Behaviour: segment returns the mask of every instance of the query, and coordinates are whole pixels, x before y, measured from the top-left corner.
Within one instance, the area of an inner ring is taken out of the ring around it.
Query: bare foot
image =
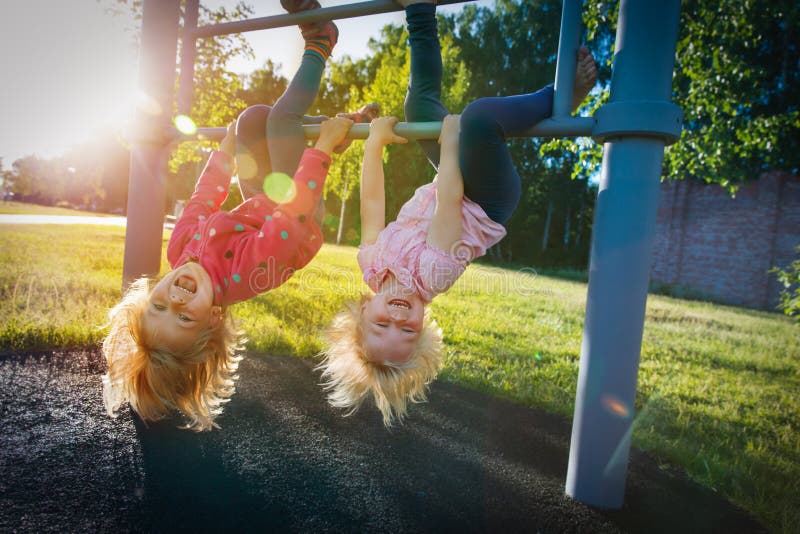
[[[427,3],[436,4],[436,0],[394,0],[403,7],[407,7],[410,5],[420,3]]]
[[[597,70],[596,63],[588,48],[584,46],[579,48],[578,53],[574,85],[573,90],[572,111],[574,112],[580,105],[597,82]]]

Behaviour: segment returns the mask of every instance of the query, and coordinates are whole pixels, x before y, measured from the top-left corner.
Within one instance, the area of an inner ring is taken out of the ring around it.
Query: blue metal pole
[[[563,0],[561,25],[560,29],[554,92],[554,97],[552,117],[558,119],[570,116],[576,66],[577,62],[577,51],[579,46],[581,29],[581,6],[579,0]]]
[[[680,129],[680,111],[669,102],[681,0],[621,0],[616,41],[610,103],[596,114],[595,136],[604,142],[604,155],[593,229],[586,314],[566,486],[566,493],[578,501],[602,508],[622,507],[634,412],[634,405],[664,146],[676,139]]]
[[[165,134],[170,122],[172,111],[180,0],[144,0],[139,65],[139,88],[146,102],[137,111],[135,131],[132,139],[123,276],[123,290],[138,276],[159,274],[162,242],[167,147],[171,139]]]

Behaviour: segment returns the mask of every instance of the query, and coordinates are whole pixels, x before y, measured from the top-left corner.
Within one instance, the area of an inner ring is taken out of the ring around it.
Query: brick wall
[[[732,198],[722,187],[691,180],[663,183],[661,187],[654,248],[654,261],[651,273],[652,282],[676,286],[719,302],[754,308],[775,309],[780,289],[774,275],[767,272],[773,265],[785,266],[797,256],[794,247],[800,244],[800,178],[781,172],[769,172],[741,189]]]

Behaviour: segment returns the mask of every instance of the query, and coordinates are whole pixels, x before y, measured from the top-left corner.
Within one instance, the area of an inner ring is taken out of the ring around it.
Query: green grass
[[[796,532],[800,517],[800,327],[781,315],[653,295],[649,296],[635,410],[633,443],[667,464],[682,467],[693,478],[755,514],[774,532]],[[444,330],[448,356],[441,379],[569,417],[573,412],[586,294],[586,283],[474,264],[450,291],[434,300],[432,312]],[[122,265],[123,229],[82,226],[7,226],[0,226],[0,351],[95,346],[103,335],[97,328],[118,296]],[[248,350],[312,357],[320,350],[319,332],[343,301],[366,289],[360,280],[354,248],[326,245],[314,261],[282,287],[233,308],[248,337]]]
[[[11,201],[0,201],[0,214],[30,214],[53,215],[97,216],[110,216],[107,214],[102,214],[94,212],[77,210],[68,208],[52,206],[45,206],[33,204]]]

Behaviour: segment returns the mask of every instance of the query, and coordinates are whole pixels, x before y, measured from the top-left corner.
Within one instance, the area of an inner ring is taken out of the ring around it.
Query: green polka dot
[[[208,205],[213,207],[215,204],[213,200],[208,200],[207,202],[207,206]]]
[[[229,284],[229,282],[226,276],[225,278],[224,276],[223,281],[225,286],[227,287]]]
[[[196,240],[200,240],[201,239],[201,235],[200,233],[196,233],[194,236],[195,241]]]
[[[270,221],[272,218],[272,216],[270,215],[266,215],[265,218],[266,221]]]
[[[220,285],[218,283],[216,286],[216,290],[217,292],[221,292],[222,289]]]
[[[239,224],[238,223],[235,227],[235,230],[238,232],[240,232],[244,230],[244,229],[243,225]]]
[[[233,273],[232,278],[235,283],[239,283],[241,280],[241,276],[238,274],[234,274]]]
[[[284,240],[288,239],[288,233],[286,231],[282,231],[280,235],[283,240],[284,238]]]
[[[315,189],[317,184],[316,183],[315,181],[310,181],[309,180],[308,185],[310,189]]]

